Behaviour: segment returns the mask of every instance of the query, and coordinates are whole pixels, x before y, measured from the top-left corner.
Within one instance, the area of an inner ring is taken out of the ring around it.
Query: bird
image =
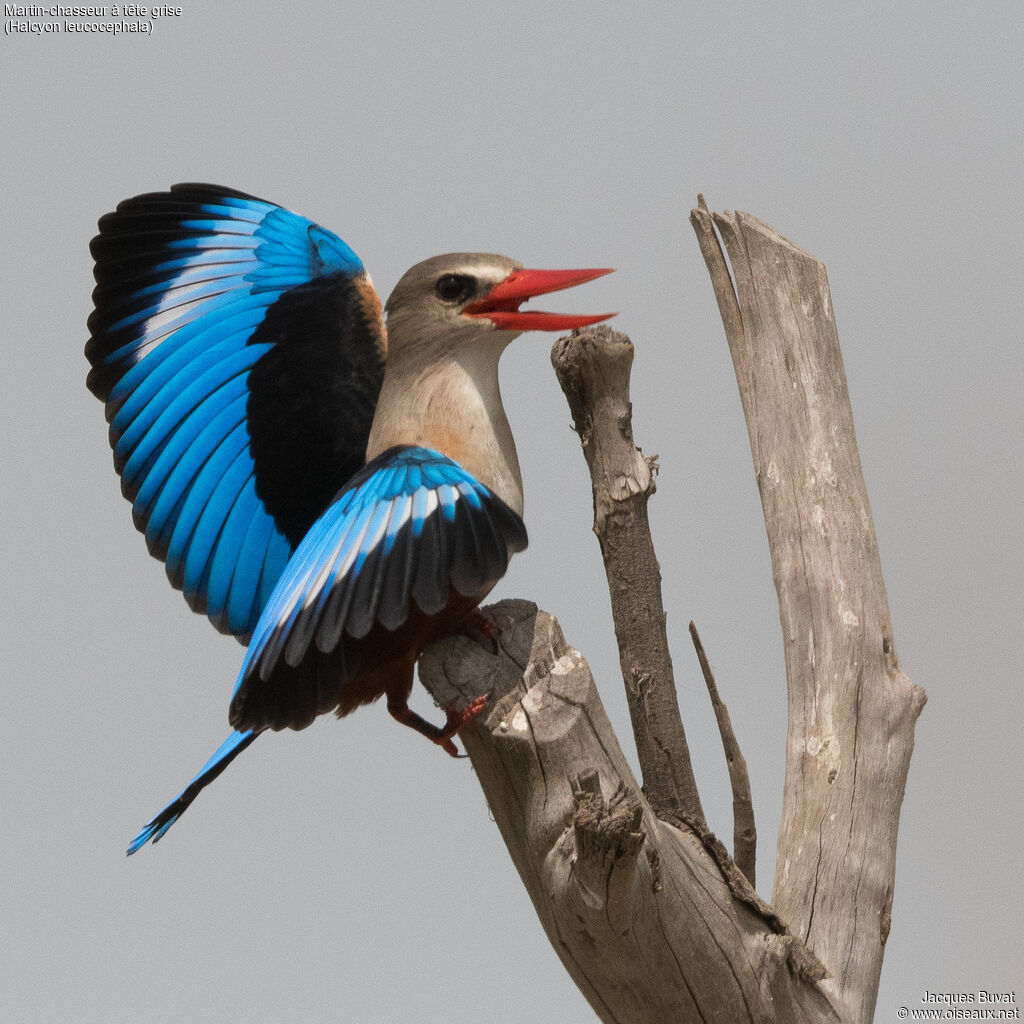
[[[401,277],[384,306],[358,256],[338,235],[283,207],[226,186],[184,183],[124,200],[100,219],[91,245],[95,282],[89,328],[87,387],[104,403],[114,464],[135,525],[191,608],[246,646],[229,708],[230,734],[181,794],[144,826],[128,847],[128,855],[163,837],[195,797],[266,730],[303,729],[323,713],[346,714],[385,695],[389,713],[457,757],[453,736],[486,704],[487,694],[460,709],[448,707],[443,727],[430,723],[408,707],[417,657],[434,638],[471,626],[477,607],[527,544],[520,465],[499,389],[498,362],[506,346],[524,330],[569,331],[615,315],[571,315],[519,309],[526,299],[591,281],[610,269],[534,270],[502,255],[452,252],[417,263]]]

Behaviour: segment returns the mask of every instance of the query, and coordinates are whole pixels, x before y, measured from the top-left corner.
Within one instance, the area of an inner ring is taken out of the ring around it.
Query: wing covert
[[[96,284],[86,354],[91,366],[86,384],[105,403],[115,466],[151,553],[166,562],[168,576],[195,610],[205,612],[220,631],[247,636],[295,546],[341,487],[361,466],[382,376],[386,345],[379,300],[358,257],[341,239],[307,219],[245,193],[210,185],[185,184],[127,200],[101,219],[91,246]]]

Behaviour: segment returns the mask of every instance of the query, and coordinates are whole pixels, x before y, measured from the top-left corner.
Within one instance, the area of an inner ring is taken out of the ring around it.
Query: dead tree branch
[[[820,980],[824,972],[798,939],[792,936],[747,887],[748,900],[737,899],[711,851],[698,836],[660,820],[640,791],[608,721],[586,661],[564,641],[556,620],[525,601],[504,601],[486,610],[498,626],[501,649],[498,655],[464,636],[452,636],[426,650],[420,662],[420,678],[439,704],[464,703],[490,690],[489,708],[460,733],[503,838],[555,951],[599,1018],[608,1024],[701,1024],[713,1020],[736,1022],[839,1022]]]
[[[863,478],[826,272],[822,264],[750,214],[711,214],[702,201],[690,217],[712,279],[739,384],[770,547],[784,640],[789,707],[786,777],[773,906],[830,971],[834,990],[856,1023],[872,1019],[892,902],[898,821],[913,744],[914,725],[926,696],[900,671],[866,487]],[[728,265],[714,227],[718,227],[730,260]]]
[[[705,825],[679,708],[667,638],[660,570],[649,531],[647,502],[654,489],[655,458],[646,459],[633,440],[629,383],[634,348],[628,337],[602,326],[577,332],[556,342],[550,358],[565,394],[592,478],[594,525],[606,569],[621,667],[646,796],[658,815],[670,818],[681,815]]]
[[[708,659],[695,624],[691,620],[689,629],[716,718],[726,758],[733,798],[734,830],[733,856],[737,867],[746,877],[752,887],[756,887],[756,853],[757,837],[748,770],[732,725],[727,707],[720,697]]]
[[[771,551],[785,648],[790,712],[784,802],[773,908],[764,903],[703,821],[672,683],[658,568],[646,523],[646,499],[653,490],[652,467],[632,443],[627,379],[633,346],[614,332],[579,334],[555,354],[594,481],[595,528],[605,554],[621,660],[646,785],[641,792],[618,745],[583,657],[566,644],[554,619],[525,602],[504,602],[488,610],[497,624],[501,648],[496,654],[459,635],[429,647],[420,662],[421,679],[440,705],[464,703],[489,691],[489,705],[461,734],[501,833],[553,947],[601,1020],[618,1024],[722,1021],[866,1024],[871,1020],[890,917],[898,820],[918,716],[926,697],[899,669],[824,267],[754,217],[712,214],[703,205],[690,216],[714,284],[740,387]],[[730,255],[732,276],[714,229],[717,224]]]

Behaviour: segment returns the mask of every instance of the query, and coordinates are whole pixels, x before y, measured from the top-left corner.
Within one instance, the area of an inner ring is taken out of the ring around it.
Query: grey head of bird
[[[567,330],[604,320],[609,315],[587,316],[553,314],[519,308],[522,303],[537,295],[567,288],[610,272],[605,269],[569,270],[529,270],[517,261],[501,255],[477,253],[451,253],[430,258],[410,268],[397,283],[385,306],[391,359],[409,347],[437,357],[467,345],[489,344],[499,352],[519,334],[529,330]]]
[[[507,257],[475,253],[453,253],[433,257],[415,265],[402,276],[388,298],[385,307],[390,359],[413,354],[412,349],[421,357],[437,358],[465,345],[475,345],[490,339],[499,352],[520,332],[498,331],[492,322],[466,312],[468,308],[484,297],[523,265]]]
[[[457,253],[434,257],[412,267],[398,282],[386,303],[388,351],[383,385],[367,447],[369,459],[398,444],[415,444],[441,451],[457,461],[521,515],[523,506],[521,480],[515,445],[501,400],[497,366],[503,349],[519,334],[529,330],[569,330],[606,319],[607,315],[589,316],[554,314],[519,308],[528,298],[580,284],[610,271],[604,270],[530,270],[506,256],[473,253]]]

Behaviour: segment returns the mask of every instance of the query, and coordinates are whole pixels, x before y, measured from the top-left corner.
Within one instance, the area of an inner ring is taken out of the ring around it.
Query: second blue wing
[[[478,601],[505,574],[511,555],[527,547],[527,535],[522,519],[499,498],[452,459],[430,449],[402,445],[381,454],[356,475],[305,536],[286,567],[254,631],[240,673],[231,710],[231,723],[236,729],[301,728],[340,703],[346,686],[365,663],[387,663],[389,638],[413,619],[426,620],[443,612],[455,595]]]

